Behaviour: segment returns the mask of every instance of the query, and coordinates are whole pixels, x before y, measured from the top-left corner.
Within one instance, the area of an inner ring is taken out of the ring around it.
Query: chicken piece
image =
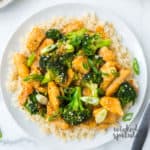
[[[66,83],[65,82],[64,87],[68,87],[71,83],[74,77],[74,72],[71,68],[69,69],[68,69],[67,73],[68,77]]]
[[[118,116],[118,115],[113,113],[109,111],[108,110],[106,118],[104,120],[101,124],[113,124],[117,123],[117,119],[118,120],[120,116]],[[98,112],[104,108],[95,108],[93,112],[93,116],[95,117]]]
[[[67,33],[73,31],[78,30],[84,27],[84,25],[82,21],[76,20],[74,21],[73,21],[70,23],[64,26],[62,30],[63,33]]]
[[[31,64],[31,68],[30,73],[33,74],[40,74],[39,63],[39,57],[37,55],[36,58],[32,65]]]
[[[47,115],[51,116],[51,114],[52,116],[54,112],[55,112],[50,102],[51,101],[48,101],[47,106]]]
[[[99,128],[97,129],[103,130],[107,129],[112,125],[110,124],[102,123],[97,126]]]
[[[110,50],[106,47],[102,47],[99,51],[99,56],[103,58],[104,61],[115,61],[116,60],[116,56],[114,52],[111,50]]]
[[[23,78],[29,75],[29,68],[24,64],[20,64],[18,68],[18,73],[21,78]]]
[[[53,111],[58,111],[59,107],[59,99],[57,98],[60,94],[60,93],[59,89],[55,83],[56,82],[51,81],[53,82],[49,82],[48,85],[48,95],[49,99],[47,107],[48,116],[49,114],[49,112]],[[49,110],[50,108],[50,111]]]
[[[115,63],[110,61],[108,62],[107,62],[100,68],[102,69],[100,69],[103,74],[103,81],[100,85],[100,89],[101,88],[104,90],[108,89],[107,88],[116,77],[115,71],[117,74],[117,68],[116,70]]]
[[[107,66],[111,67],[115,67],[118,71],[119,70],[121,69],[121,65],[116,61],[108,61],[102,66],[109,67]],[[106,65],[105,66],[105,64],[106,64]]]
[[[103,120],[105,120],[107,116],[107,112],[108,112],[105,108],[101,107],[99,108],[95,108],[93,111],[93,115],[95,119],[95,121],[98,125],[99,124],[103,122],[105,121]]]
[[[21,86],[23,86],[23,88],[18,98],[19,102],[20,105],[24,105],[29,95],[33,92],[33,88],[31,84],[29,83],[25,83]]]
[[[47,94],[48,90],[48,88],[47,87],[43,87],[41,86],[39,81],[30,81],[30,85],[36,90],[39,92]]]
[[[36,56],[34,61],[32,65],[31,64],[31,68],[30,73],[33,74],[40,74],[40,68],[39,65],[40,57],[39,53],[40,55],[39,50],[35,52]]]
[[[89,68],[84,68],[84,64],[87,64],[88,62],[87,58],[84,56],[76,56],[72,62],[72,67],[74,70],[83,74],[85,74],[89,72]]]
[[[92,119],[88,120],[85,122],[80,124],[80,126],[84,128],[89,128],[87,129],[91,128],[95,128],[97,124],[96,123],[93,117]]]
[[[28,37],[27,41],[26,46],[29,50],[29,51],[34,52],[32,51],[36,51],[40,44],[43,40],[45,38],[45,34],[44,30],[38,27],[34,27],[36,28],[33,28]]]
[[[120,116],[123,116],[124,113],[121,106],[119,99],[114,97],[102,97],[100,101],[101,106],[102,106],[109,111]]]
[[[132,78],[133,79],[129,79],[128,82],[132,85],[136,92],[137,94],[139,92],[139,88],[137,82],[137,81]]]
[[[96,28],[96,32],[100,33],[101,37],[103,38],[107,38],[108,37],[104,30],[104,26],[97,26]]]
[[[26,56],[22,54],[16,53],[14,56],[14,63],[16,66],[18,74],[21,78],[25,78],[24,77],[28,76],[29,72],[29,69],[26,65],[27,60]]]
[[[38,86],[36,89],[38,89],[36,90],[42,93],[46,94],[48,91],[47,87]]]
[[[48,38],[44,40],[39,47],[39,51],[40,51],[44,48],[53,44],[55,42],[51,39],[48,39]]]
[[[27,60],[27,58],[24,54],[16,53],[14,56],[14,62],[16,66],[20,64],[25,64]]]
[[[57,128],[59,128],[63,130],[65,130],[69,128],[69,124],[67,124],[63,119],[59,119],[54,121],[53,122]]]
[[[37,81],[32,80],[34,81],[29,81],[32,86],[34,89],[38,89],[40,85],[40,83],[41,82]]]
[[[85,96],[91,96],[91,92],[92,93],[90,89],[85,87],[85,89],[84,87],[82,92],[84,97]]]
[[[103,123],[110,124],[115,124],[119,118],[119,116],[118,115],[111,112],[108,112],[107,116]]]
[[[124,69],[124,68],[120,70],[120,74],[119,77],[116,78],[110,85],[106,90],[106,96],[110,96],[114,94],[122,83],[128,78],[131,73],[131,70],[129,69]]]

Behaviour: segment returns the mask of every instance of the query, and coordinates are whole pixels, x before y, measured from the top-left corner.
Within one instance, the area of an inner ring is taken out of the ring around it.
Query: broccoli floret
[[[68,88],[64,88],[64,94],[67,98],[68,96],[68,99],[71,99],[72,96],[75,91],[75,88],[71,87],[66,87]]]
[[[92,60],[92,58],[88,58],[88,62],[90,67],[91,67],[91,71],[82,78],[81,84],[84,88],[85,87],[89,88],[92,93],[92,95],[90,96],[94,97],[98,97],[98,84],[102,82],[102,75],[98,68],[99,68],[99,67],[101,64],[101,59],[95,58],[95,56]]]
[[[75,87],[75,89],[71,97],[71,99],[68,105],[67,105],[63,108],[62,109],[61,115],[64,120],[68,123],[72,125],[77,125],[87,120],[91,117],[91,110],[87,107],[83,106],[82,102],[80,98],[81,98],[81,88],[79,87]]]
[[[73,45],[67,43],[66,45],[65,43],[65,47],[63,48],[65,48],[65,52],[68,53],[73,53],[74,52],[74,48]]]
[[[74,47],[78,49],[79,48],[84,37],[85,32],[86,34],[86,30],[87,29],[83,28],[82,29],[68,33],[66,36],[67,40],[68,38],[68,43],[69,43]]]
[[[90,72],[83,77],[83,81],[87,80],[86,81],[86,82],[90,82],[90,81],[94,83],[101,83],[102,81],[102,75],[100,71],[99,72],[99,68],[104,62],[101,57],[97,57],[93,56],[95,57],[89,57],[88,60],[88,66],[90,66],[91,70]]]
[[[39,62],[40,69],[42,69],[42,71],[46,71],[48,63],[49,63],[50,57],[51,56],[41,56]]]
[[[53,80],[57,83],[62,83],[66,81],[67,77],[67,66],[63,65],[58,62],[54,62],[56,63],[49,63],[47,71],[42,82],[43,84],[48,83],[48,82]]]
[[[59,83],[65,82],[65,81],[67,77],[67,66],[63,65],[58,61],[59,62],[49,63],[48,68],[50,70],[54,73],[55,79],[56,82]]]
[[[47,55],[41,55],[40,57],[39,64],[40,68],[42,71],[46,71],[48,68],[49,64],[53,63],[58,62],[59,58],[59,56],[55,53],[57,52],[53,52]]]
[[[45,84],[55,79],[55,73],[51,70],[50,69],[48,70],[47,71],[45,74],[43,79],[41,83],[44,84]]]
[[[53,39],[54,41],[58,40],[62,38],[62,35],[59,30],[55,29],[49,29],[46,33],[46,37],[49,38]]]
[[[93,34],[91,35],[87,34],[87,30],[84,28],[82,28],[82,29],[68,33],[66,36],[67,42],[72,45],[75,49],[81,49],[79,48],[83,49],[84,53],[87,55],[94,55],[96,52],[96,50],[104,46],[110,46],[111,42],[111,40],[109,39],[102,39],[99,34]]]
[[[130,82],[125,82],[121,84],[116,94],[116,95],[119,99],[123,107],[130,102],[133,102],[134,104],[135,100],[136,96],[137,98],[137,94],[135,90],[129,83]]]
[[[35,91],[33,93],[29,95],[27,100],[26,101],[24,105],[25,109],[27,109],[28,112],[32,115],[38,114],[42,116],[43,117],[45,117],[46,111],[46,105],[42,105],[38,102],[37,97],[36,97],[38,93]]]
[[[60,101],[60,107],[64,107],[65,106],[71,101],[73,93],[75,92],[75,88],[71,87],[68,87],[63,89],[63,94],[64,92],[63,96],[58,96],[58,97]]]
[[[71,67],[72,63],[72,62],[74,55],[73,53],[67,53],[59,57],[59,60],[61,64],[66,65],[69,69]]]
[[[90,66],[91,70],[89,73],[84,76],[82,82],[88,82],[86,83],[90,82],[94,83],[98,83],[98,84],[102,82],[102,75],[100,71],[99,72],[99,68],[104,62],[101,57],[94,57],[96,56],[88,58],[88,65]]]
[[[92,64],[90,61],[89,64],[90,65],[92,66],[90,67],[94,66],[99,69],[100,67],[101,66],[105,63],[103,59],[101,59],[103,58],[98,55],[93,55],[95,56],[89,56],[88,58],[88,62],[89,60],[92,61]]]
[[[102,77],[101,73],[95,73],[91,71],[92,72],[90,72],[83,77],[83,81],[82,81],[83,83],[86,79],[87,82],[91,82],[92,81],[94,83],[101,83],[102,81]]]
[[[39,112],[40,116],[45,117],[46,117],[47,110],[46,106],[42,105],[40,105]]]
[[[100,57],[96,55],[94,56],[92,56],[88,57],[88,63],[92,70],[95,74],[99,74],[100,73],[99,69],[101,65],[102,66],[104,64],[104,60]]]
[[[66,81],[67,77],[68,64],[66,63],[69,63],[71,58],[68,59],[68,60],[64,58],[62,62],[62,57],[64,56],[58,57],[60,56],[54,55],[50,56],[41,56],[40,61],[40,68],[43,70],[44,74],[44,78],[42,82],[44,84],[49,82],[50,81],[55,80],[56,83],[62,83]]]
[[[62,47],[63,47],[63,53],[73,53],[75,49],[74,46],[69,43],[70,41],[66,38],[68,37],[64,36],[62,38],[58,40],[56,44],[58,49]]]
[[[36,92],[32,92],[34,93],[30,94],[25,104],[24,103],[24,107],[28,110],[29,113],[33,114],[37,114],[39,112],[38,107],[38,103],[36,97]]]
[[[83,50],[86,55],[94,55],[98,49],[104,46],[110,46],[111,42],[111,40],[109,39],[102,39],[99,34],[94,34],[92,35],[85,35],[83,39],[82,46]]]

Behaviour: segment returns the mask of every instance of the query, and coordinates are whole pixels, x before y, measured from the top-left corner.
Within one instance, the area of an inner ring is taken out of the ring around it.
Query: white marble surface
[[[150,17],[150,1],[148,0],[91,0],[83,0],[82,3],[89,3],[99,5],[100,7],[104,7],[112,10],[121,17],[136,35],[143,47],[144,53],[147,60],[147,64],[150,64],[150,57],[149,52],[150,44],[149,39],[150,41],[150,21],[148,20]],[[56,2],[56,0],[14,0],[14,2],[6,7],[0,10],[0,60],[2,57],[2,53],[7,42],[11,35],[19,25],[21,23],[27,18],[38,11],[55,3],[67,2],[67,0],[62,0]],[[0,127],[3,133],[3,137],[0,141],[0,150],[45,150],[50,149],[45,146],[41,145],[34,140],[31,140],[18,126],[14,121],[11,116],[8,112],[4,104],[3,99],[0,92]],[[125,139],[118,141],[112,141],[96,149],[103,150],[113,150],[114,148],[117,150],[130,150],[132,145],[133,139]],[[144,109],[147,103],[145,102],[138,116],[134,122],[138,122]],[[145,150],[149,150],[150,144],[150,133],[147,141],[143,149]],[[70,2],[82,2],[79,0],[68,0]],[[147,92],[146,99],[150,98],[150,92]],[[148,91],[150,90],[148,87]]]

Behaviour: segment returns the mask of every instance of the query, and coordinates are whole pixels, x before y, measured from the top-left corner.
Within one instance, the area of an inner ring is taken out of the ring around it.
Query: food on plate
[[[139,68],[137,60],[134,58],[134,64],[132,65],[128,51],[122,44],[120,39],[118,37],[113,25],[109,23],[103,23],[95,17],[91,15],[87,15],[80,18],[69,19],[61,18],[61,20],[58,18],[51,23],[44,25],[34,26],[26,40],[26,50],[17,52],[13,56],[13,65],[16,71],[16,75],[15,82],[17,82],[17,86],[15,93],[17,93],[17,102],[19,107],[33,120],[39,123],[46,131],[66,139],[77,138],[82,138],[89,137],[96,134],[97,131],[107,129],[114,125],[118,124],[120,118],[124,116],[126,107],[130,104],[135,104],[138,93],[138,87],[135,83],[134,76],[134,71],[139,75]]]

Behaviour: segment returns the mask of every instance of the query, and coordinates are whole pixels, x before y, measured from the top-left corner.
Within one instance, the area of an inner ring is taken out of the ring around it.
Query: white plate
[[[134,112],[134,117],[137,115],[144,100],[144,97],[147,85],[147,70],[144,56],[141,47],[139,43],[134,35],[122,21],[111,12],[107,10],[103,10],[99,8],[90,6],[83,4],[62,4],[54,6],[45,9],[39,12],[28,19],[21,25],[13,35],[9,41],[4,53],[2,61],[1,72],[1,81],[2,91],[6,105],[8,109],[20,127],[26,131],[30,136],[33,136],[40,140],[38,141],[51,149],[88,149],[99,146],[113,139],[113,129],[108,130],[105,134],[103,133],[98,134],[95,138],[91,140],[73,141],[65,143],[58,139],[53,136],[45,136],[39,129],[36,124],[28,120],[26,120],[24,114],[17,109],[13,106],[11,100],[11,96],[8,92],[5,86],[6,79],[6,75],[8,71],[8,54],[15,50],[19,50],[21,45],[20,44],[20,40],[30,29],[34,25],[46,21],[50,19],[54,16],[80,16],[87,12],[95,12],[98,17],[102,19],[113,23],[116,28],[118,33],[122,36],[124,45],[129,49],[132,55],[138,59],[140,66],[140,70],[141,70],[140,74],[137,78],[140,88],[138,98],[135,104],[131,109],[130,112]],[[126,123],[122,122],[121,124],[125,125]]]
[[[6,7],[6,6],[12,2],[14,1],[12,0],[4,0],[0,1],[0,8]]]

